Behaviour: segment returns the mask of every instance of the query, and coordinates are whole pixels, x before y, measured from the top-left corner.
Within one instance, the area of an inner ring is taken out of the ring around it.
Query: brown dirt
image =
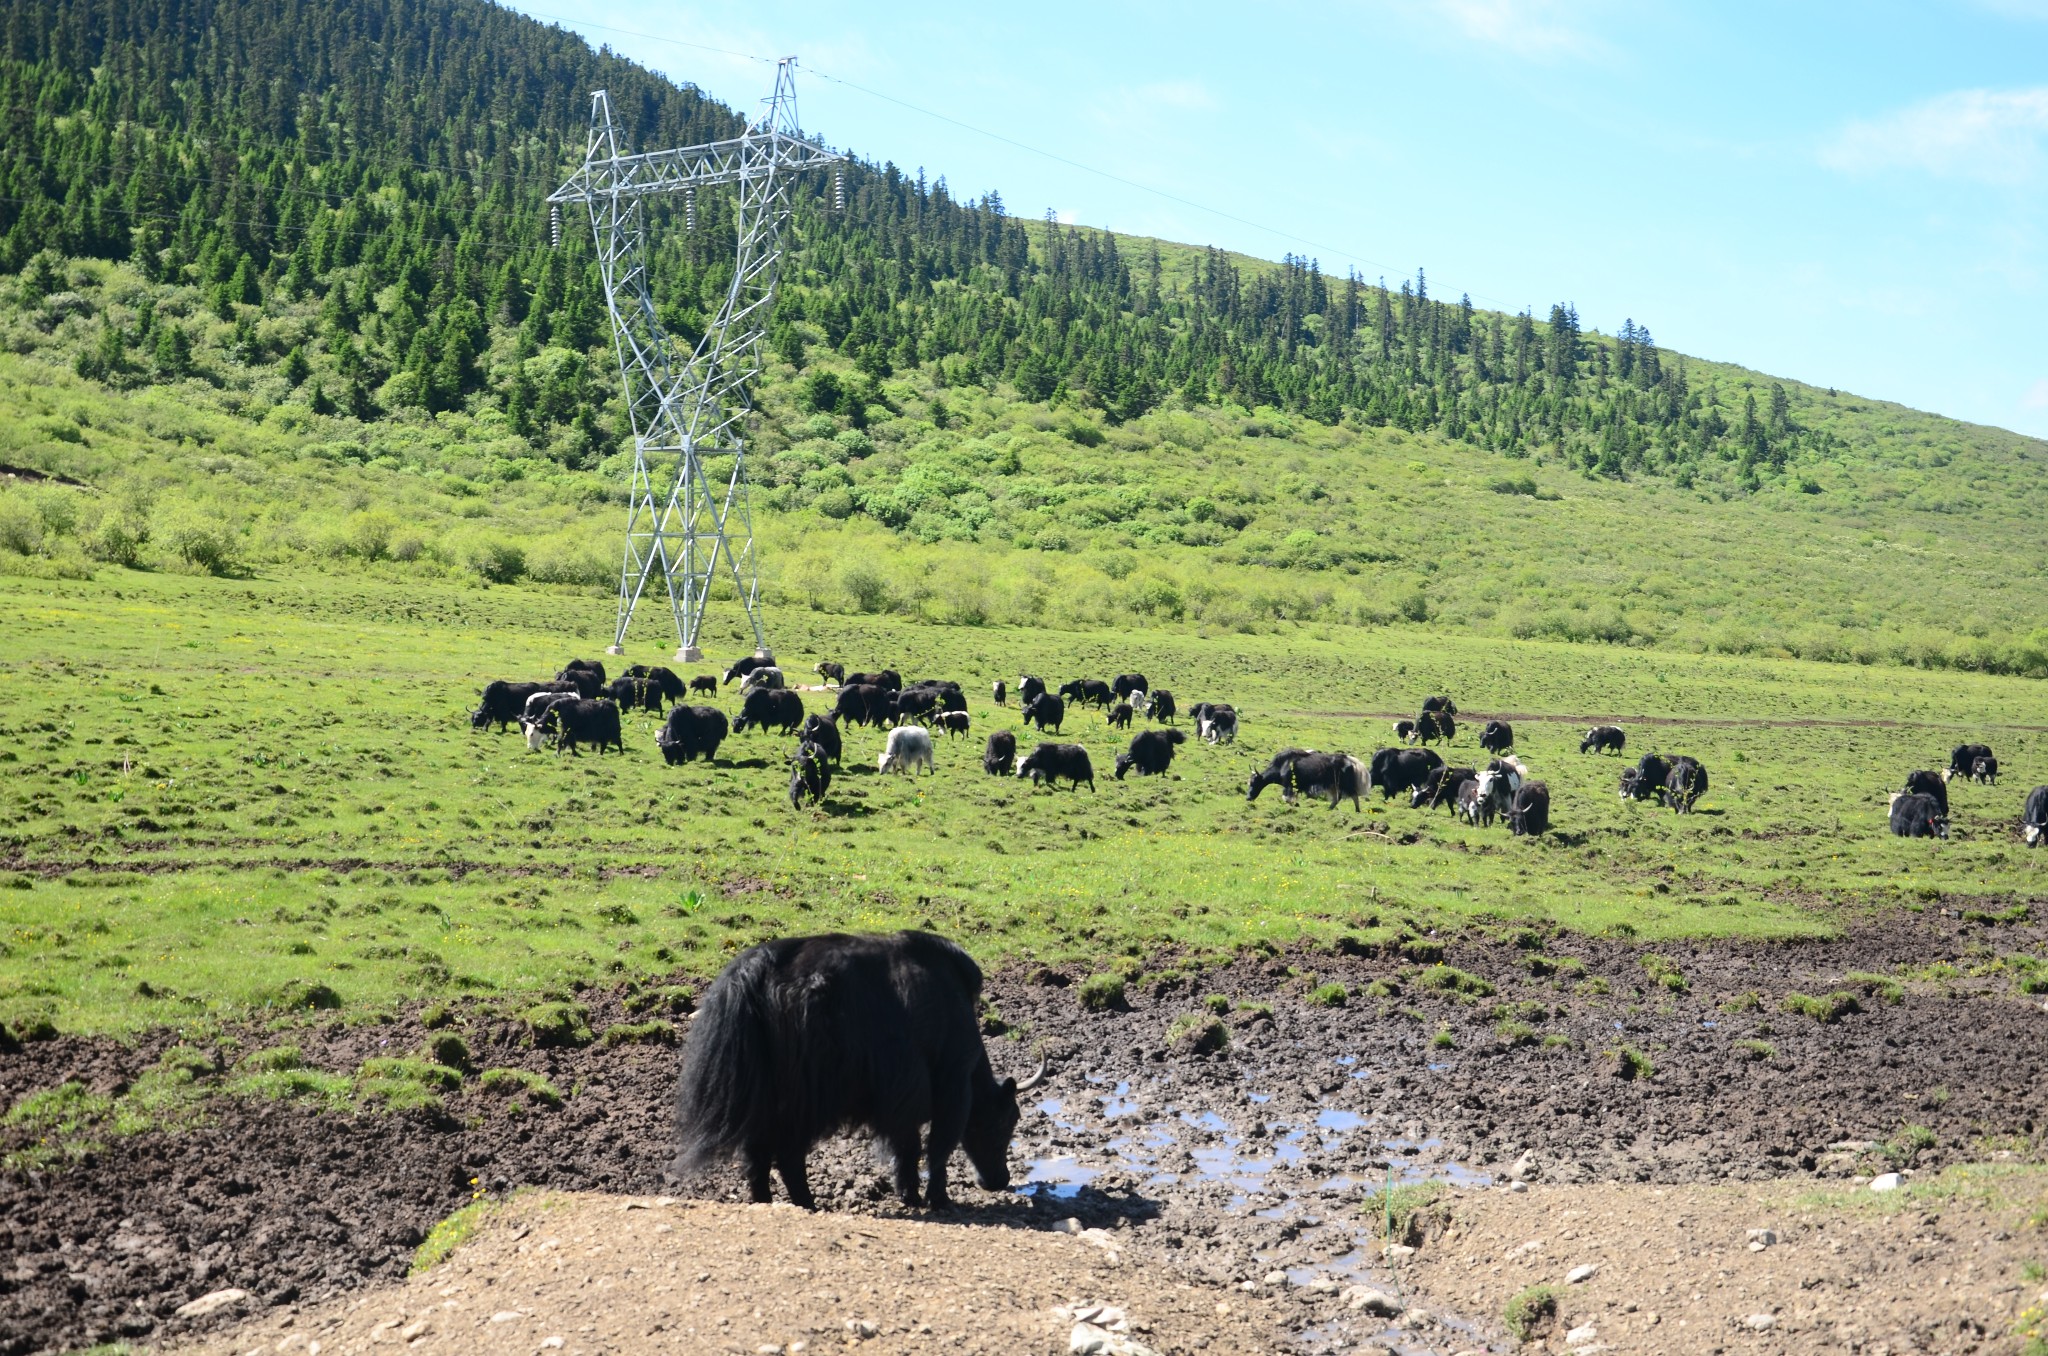
[[[988,997],[1019,1038],[990,1041],[996,1062],[1020,1070],[1044,1049],[1055,1071],[1021,1124],[1011,1163],[1028,1193],[1001,1197],[966,1189],[956,1223],[1045,1231],[1067,1218],[1129,1233],[1132,1252],[1178,1282],[1225,1287],[1287,1273],[1273,1318],[1300,1350],[1330,1350],[1385,1336],[1316,1282],[1387,1284],[1369,1189],[1393,1179],[1488,1184],[1525,1150],[1537,1156],[1546,1186],[1639,1183],[1661,1186],[1842,1178],[1879,1169],[2048,1157],[2048,1014],[2001,976],[1912,985],[1897,1004],[1864,993],[1860,1010],[1828,1026],[1777,1009],[1787,992],[1828,993],[1851,971],[2044,948],[2043,928],[1972,924],[1934,911],[1891,914],[1834,942],[1664,946],[1687,977],[1683,992],[1661,988],[1644,968],[1645,950],[1617,940],[1539,936],[1451,942],[1444,959],[1499,990],[1478,1000],[1425,988],[1417,961],[1378,955],[1283,953],[1181,978],[1162,957],[1121,1012],[1083,1013],[1074,991],[1019,972],[995,977]],[[516,1066],[544,1074],[568,1096],[562,1107],[513,1110],[468,1079],[438,1116],[323,1115],[298,1104],[218,1099],[201,1129],[117,1139],[69,1170],[0,1177],[0,1352],[7,1356],[117,1340],[189,1338],[219,1323],[176,1316],[186,1300],[231,1285],[264,1309],[319,1302],[401,1277],[424,1232],[480,1189],[497,1196],[520,1187],[739,1199],[736,1175],[680,1184],[667,1177],[674,1049],[656,1046],[531,1049],[516,1023],[477,1004],[457,1024],[479,1067]],[[60,1038],[0,1056],[0,1103],[73,1078],[103,1092],[126,1086],[174,1037],[166,1031],[134,1044]],[[367,1056],[411,1051],[427,1034],[411,1019],[241,1034],[253,1045],[291,1038],[318,1068],[350,1071]],[[867,1145],[836,1141],[813,1155],[813,1185],[828,1210],[902,1219]],[[1167,1027],[1209,995],[1272,1009],[1232,1008],[1228,1050],[1203,1056],[1174,1046]],[[1411,1349],[1459,1350],[1499,1317],[1491,1298],[1403,1336]],[[623,992],[583,994],[595,1030],[634,1019]],[[1498,1032],[1500,1004],[1563,1047],[1509,1043]],[[1355,996],[1342,1008],[1307,1004],[1310,982],[1343,981]],[[1654,1077],[1619,1077],[1622,1046],[1648,1054]],[[1536,975],[1532,954],[1584,967]],[[1364,992],[1375,980],[1399,986],[1386,998]],[[1740,1041],[1769,1041],[1762,1059]]]
[[[754,1206],[550,1193],[512,1201],[446,1262],[415,1278],[318,1305],[266,1315],[190,1349],[198,1353],[343,1353],[401,1349],[425,1353],[764,1352],[801,1351],[1051,1353],[1068,1351],[1076,1312],[1107,1304],[1123,1310],[1129,1336],[1160,1353],[1270,1351],[1275,1329],[1264,1313],[1274,1301],[1179,1283],[1126,1257],[1115,1240],[940,1222],[804,1213],[786,1205]]]
[[[1523,1195],[1494,1190],[1460,1195],[1450,1231],[1420,1249],[1410,1279],[1432,1298],[1489,1316],[1496,1331],[1509,1299],[1530,1286],[1548,1286],[1557,1297],[1557,1320],[1542,1325],[1541,1341],[1562,1352],[1571,1329],[1589,1325],[1598,1344],[1625,1351],[1684,1353],[1819,1351],[2017,1353],[2023,1345],[2014,1328],[2022,1309],[2048,1301],[2040,1275],[2026,1267],[2048,1260],[2048,1237],[2026,1220],[2048,1200],[2048,1177],[2036,1172],[2002,1180],[1989,1199],[1927,1195],[1925,1185],[1884,1197],[1848,1184],[1823,1194],[1808,1183],[1670,1187],[1534,1186]],[[1774,1231],[1778,1242],[1758,1249],[1750,1246],[1753,1230]],[[1599,1270],[1578,1284],[1566,1278],[1589,1263]]]

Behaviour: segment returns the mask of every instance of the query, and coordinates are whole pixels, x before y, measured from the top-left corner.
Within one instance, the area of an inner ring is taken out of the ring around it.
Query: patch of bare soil
[[[1259,1300],[1190,1285],[1127,1258],[1116,1236],[1088,1237],[940,1222],[807,1213],[786,1205],[754,1206],[612,1196],[548,1194],[522,1197],[506,1206],[446,1262],[418,1276],[317,1305],[265,1315],[191,1349],[228,1356],[260,1352],[302,1356],[396,1350],[437,1353],[817,1352],[855,1348],[862,1352],[1054,1353],[1068,1351],[1080,1319],[1082,1337],[1133,1342],[1159,1353],[1271,1351],[1273,1329]]]
[[[2048,1302],[2038,1265],[2048,1258],[2048,1234],[2026,1222],[2044,1203],[2048,1175],[1989,1175],[1984,1195],[1930,1193],[1923,1187],[1881,1196],[1860,1185],[1819,1192],[1810,1182],[1677,1187],[1536,1185],[1520,1195],[1497,1189],[1460,1195],[1449,1231],[1416,1254],[1411,1276],[1431,1297],[1488,1316],[1496,1331],[1511,1300],[1537,1286],[1552,1292],[1555,1312],[1532,1308],[1533,1340],[1557,1351],[1757,1352],[2019,1352],[2017,1322],[2022,1311]]]
[[[1387,1267],[1379,1190],[1391,1182],[1493,1187],[1519,1162],[1542,1186],[1840,1182],[1891,1168],[1928,1174],[1955,1162],[2041,1162],[2048,1122],[2048,1015],[2004,973],[1970,974],[1988,956],[2044,947],[2042,928],[1982,925],[1933,912],[1890,914],[1834,942],[1637,947],[1620,941],[1530,934],[1451,941],[1434,969],[1431,939],[1410,939],[1409,954],[1296,952],[1182,976],[1161,957],[1119,1011],[1083,1011],[1076,973],[1014,972],[992,979],[987,995],[1009,1031],[989,1042],[998,1066],[1021,1073],[1044,1051],[1054,1072],[1026,1109],[1011,1159],[1018,1194],[962,1190],[954,1222],[990,1239],[1076,1227],[1108,1229],[1158,1277],[1257,1298],[1273,1335],[1308,1353],[1382,1343],[1413,1351],[1466,1351],[1499,1334],[1499,1306],[1472,1283],[1414,1305],[1404,1273]],[[534,1049],[520,1024],[479,1002],[456,1025],[478,1065],[541,1073],[566,1095],[559,1106],[495,1094],[470,1077],[437,1115],[324,1115],[300,1103],[217,1099],[200,1129],[114,1139],[84,1164],[0,1179],[0,1355],[202,1335],[233,1315],[179,1315],[192,1298],[235,1287],[260,1311],[317,1303],[400,1279],[425,1232],[480,1190],[498,1197],[521,1187],[743,1200],[737,1173],[679,1183],[668,1175],[675,1049],[633,1044]],[[35,1041],[0,1059],[0,1102],[73,1079],[104,1093],[128,1086],[173,1037],[162,1032],[131,1047],[99,1040]],[[869,1145],[836,1140],[812,1156],[812,1184],[827,1211],[907,1221]],[[347,1072],[369,1056],[410,1052],[428,1035],[411,1017],[375,1025],[312,1025],[289,1033],[313,1066]],[[1894,994],[1855,975],[1935,960],[1959,964]],[[594,1030],[639,1018],[622,992],[582,994]],[[1829,1023],[1783,1009],[1793,993],[1846,996]],[[1216,1006],[1225,1041],[1176,1025]],[[1309,1001],[1331,982],[1346,986],[1341,1007]],[[1353,1307],[1363,1285],[1401,1300]],[[249,1031],[242,1049],[282,1038]]]

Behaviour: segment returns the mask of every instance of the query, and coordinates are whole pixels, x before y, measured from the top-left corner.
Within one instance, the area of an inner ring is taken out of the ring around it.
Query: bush
[[[456,555],[461,565],[488,583],[508,584],[518,581],[526,571],[525,553],[518,544],[492,533],[477,532],[465,537],[457,544]]]
[[[230,574],[235,566],[237,534],[217,510],[186,502],[179,502],[168,507],[159,515],[154,534],[157,542],[173,555],[188,564],[215,575]]]
[[[887,579],[876,571],[866,566],[855,564],[841,572],[840,583],[857,610],[863,613],[879,613],[887,610],[890,591]]]
[[[85,549],[92,558],[126,568],[134,568],[140,563],[142,548],[150,541],[150,525],[146,511],[137,505],[129,505],[107,511],[85,539]]]
[[[1127,1006],[1124,977],[1115,974],[1099,973],[1088,976],[1077,988],[1077,996],[1082,1008],[1089,1011],[1121,1010]]]

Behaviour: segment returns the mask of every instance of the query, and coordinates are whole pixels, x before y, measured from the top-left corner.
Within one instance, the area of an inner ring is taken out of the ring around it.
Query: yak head
[[[1010,1076],[996,1082],[991,1075],[985,1085],[976,1088],[961,1144],[974,1171],[978,1185],[989,1191],[1007,1190],[1010,1183],[1008,1151],[1021,1117],[1019,1096],[1042,1084],[1047,1070],[1043,1058],[1037,1070],[1021,1082]]]

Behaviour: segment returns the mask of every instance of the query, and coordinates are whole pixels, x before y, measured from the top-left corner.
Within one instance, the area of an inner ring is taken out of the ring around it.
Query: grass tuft
[[[1317,986],[1306,995],[1305,1002],[1311,1006],[1322,1007],[1344,1007],[1350,996],[1349,990],[1343,983],[1331,981]]]
[[[1557,1294],[1550,1286],[1538,1285],[1524,1289],[1509,1299],[1503,1310],[1503,1323],[1520,1342],[1530,1342],[1546,1333],[1554,1323],[1558,1312]]]
[[[1220,1052],[1228,1048],[1230,1035],[1221,1020],[1212,1012],[1185,1013],[1170,1022],[1167,1032],[1169,1046],[1177,1052],[1202,1055]]]
[[[1436,964],[1425,969],[1416,976],[1415,982],[1421,987],[1449,993],[1473,999],[1493,996],[1497,991],[1490,982],[1478,976],[1445,964]]]
[[[589,1044],[593,1038],[587,1011],[582,1005],[558,1001],[537,1004],[520,1012],[519,1019],[525,1028],[530,1043],[539,1047],[579,1047]]]
[[[518,1098],[530,1105],[559,1107],[563,1100],[562,1095],[546,1077],[540,1074],[513,1068],[494,1068],[483,1071],[478,1083],[485,1092],[510,1098]]]
[[[1796,992],[1787,994],[1781,1001],[1781,1009],[1789,1014],[1809,1017],[1822,1024],[1834,1024],[1844,1016],[1862,1011],[1857,995],[1844,991],[1837,991],[1824,995],[1812,995]]]
[[[418,1276],[428,1271],[446,1259],[478,1231],[498,1208],[498,1203],[490,1200],[475,1200],[435,1224],[415,1251],[408,1275]]]
[[[1121,974],[1097,973],[1086,977],[1077,987],[1077,1000],[1084,1010],[1095,1012],[1122,1010],[1126,1008],[1126,980]]]

